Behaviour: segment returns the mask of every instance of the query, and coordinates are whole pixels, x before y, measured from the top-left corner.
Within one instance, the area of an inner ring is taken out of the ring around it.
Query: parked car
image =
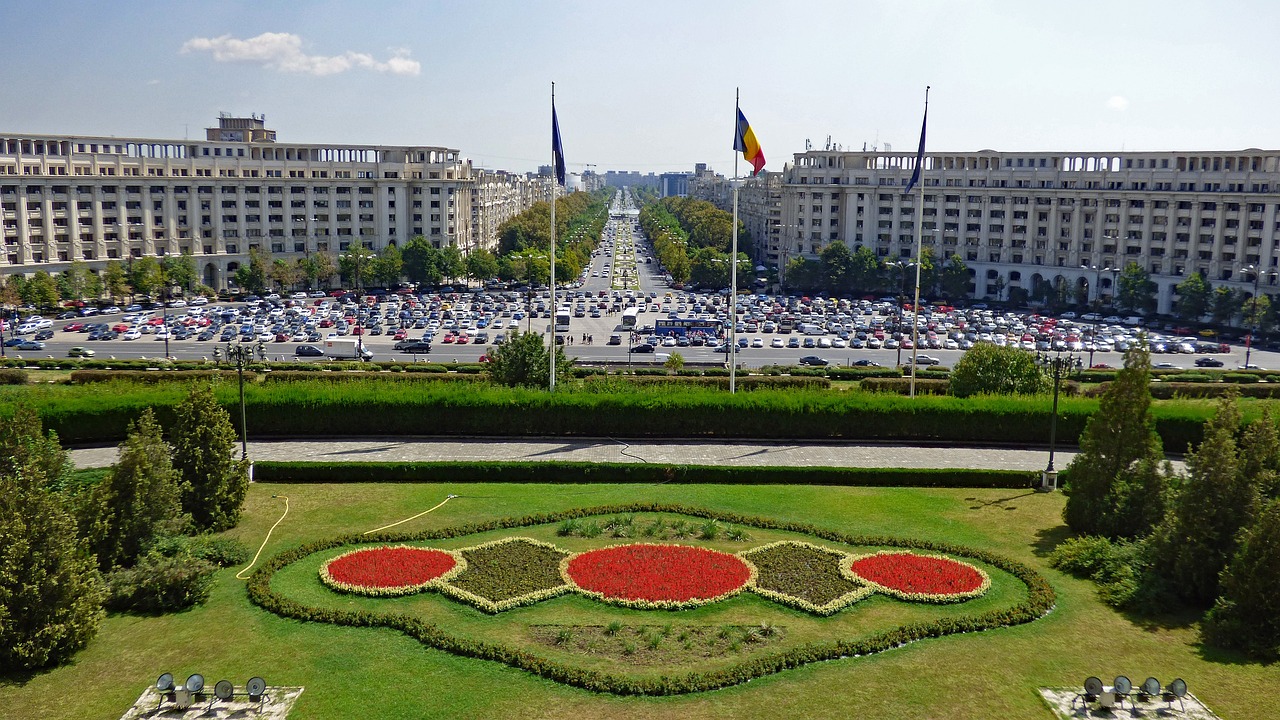
[[[812,355],[802,356],[798,361],[800,365],[821,366],[828,366],[828,361],[820,356]]]

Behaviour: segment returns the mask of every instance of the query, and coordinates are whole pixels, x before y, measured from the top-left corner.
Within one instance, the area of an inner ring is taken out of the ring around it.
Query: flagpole
[[[555,324],[558,311],[556,287],[556,199],[558,183],[556,149],[554,141],[552,147],[552,154],[551,173],[552,187],[550,205],[550,252],[551,324],[550,348],[549,352],[550,362],[550,368],[549,391],[554,391],[556,383],[556,328]],[[553,126],[555,121],[554,88],[554,82],[551,82],[551,101],[553,112]]]
[[[730,363],[729,389],[731,394],[736,393],[736,355],[737,345],[736,336],[737,274],[736,269],[738,250],[738,158],[741,153],[735,152],[734,157],[732,216],[732,233],[730,266],[731,276],[731,301],[729,306],[730,312],[729,322],[730,326],[729,338],[731,343],[729,356]],[[740,109],[740,88],[735,88],[735,109],[734,122],[736,128]]]
[[[916,277],[913,310],[913,336],[912,362],[910,384],[910,397],[915,398],[918,344],[919,314],[922,256],[924,183],[923,169],[924,161],[923,154],[918,153],[916,172],[920,174],[919,184],[919,197],[917,202],[916,239]],[[929,86],[926,86],[925,109],[925,122],[927,122],[927,115]],[[922,124],[921,151],[924,146],[924,128]]]

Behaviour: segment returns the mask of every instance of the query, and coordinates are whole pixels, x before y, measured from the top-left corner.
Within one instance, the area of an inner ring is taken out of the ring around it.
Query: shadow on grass
[[[1047,557],[1064,541],[1074,535],[1070,528],[1063,523],[1049,528],[1042,528],[1036,531],[1035,539],[1031,546],[1034,553],[1037,557]]]
[[[1215,664],[1239,666],[1256,666],[1267,668],[1280,666],[1280,662],[1273,660],[1269,661],[1253,658],[1241,652],[1212,645],[1202,641],[1192,644],[1196,652],[1201,659]]]
[[[1140,610],[1122,610],[1121,614],[1136,627],[1148,632],[1187,629],[1192,627],[1202,619],[1204,612],[1184,607],[1163,612],[1144,612]]]
[[[990,507],[999,507],[1005,510],[1016,510],[1016,507],[1010,504],[1017,500],[1027,497],[1036,495],[1035,490],[1017,495],[989,500],[981,500],[975,497],[966,497],[965,500],[976,503],[968,508],[971,510],[978,510]]]

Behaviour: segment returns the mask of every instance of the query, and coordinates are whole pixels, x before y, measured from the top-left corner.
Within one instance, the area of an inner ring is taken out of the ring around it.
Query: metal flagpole
[[[729,305],[730,313],[729,323],[730,327],[729,337],[730,341],[730,374],[729,387],[731,395],[736,392],[736,355],[737,345],[736,336],[737,274],[736,269],[738,249],[738,162],[739,152],[734,152],[733,195],[732,232],[730,269],[731,273],[731,300]],[[735,88],[735,108],[734,123],[737,128],[740,106],[740,88]]]
[[[910,397],[914,399],[917,367],[916,363],[918,350],[919,310],[922,261],[922,247],[923,225],[924,182],[923,169],[924,159],[922,154],[918,154],[916,172],[920,174],[919,184],[919,197],[917,202],[916,273],[916,278],[913,308],[913,333],[912,364],[910,382]],[[929,86],[926,86],[925,117],[927,122],[927,113]],[[924,136],[924,130],[922,127],[921,149],[923,150]]]
[[[552,187],[550,205],[550,270],[551,306],[550,369],[549,391],[554,391],[556,383],[556,320],[558,312],[556,285],[556,197],[558,185],[556,148],[554,134],[556,128],[553,127],[553,133],[551,173]],[[551,94],[553,113],[553,126],[555,125],[554,82],[551,82]]]

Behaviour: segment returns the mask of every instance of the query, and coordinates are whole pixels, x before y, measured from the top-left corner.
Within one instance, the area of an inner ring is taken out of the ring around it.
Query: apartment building
[[[77,260],[99,271],[111,260],[188,253],[195,257],[200,281],[219,290],[226,287],[253,247],[287,259],[313,252],[340,253],[357,240],[377,250],[422,235],[439,247],[454,245],[464,251],[495,245],[498,224],[551,194],[549,186],[535,178],[473,168],[458,150],[443,147],[280,143],[261,117],[239,118],[223,115],[202,141],[0,133],[0,219],[3,223],[0,274],[61,271]]]
[[[1123,268],[1133,261],[1148,271],[1157,288],[1157,311],[1170,312],[1176,299],[1175,286],[1191,273],[1201,273],[1211,282],[1251,293],[1256,276],[1266,292],[1277,292],[1276,273],[1280,256],[1280,151],[1247,150],[1202,152],[1042,153],[928,153],[921,188],[902,194],[916,163],[914,153],[812,151],[798,154],[783,173],[783,254],[813,256],[830,241],[869,247],[886,260],[909,258],[915,253],[918,202],[924,243],[939,259],[959,255],[973,271],[977,297],[993,297],[1016,286],[1030,290],[1042,282],[1085,289],[1092,297],[1112,295],[1112,274],[1090,269]]]

